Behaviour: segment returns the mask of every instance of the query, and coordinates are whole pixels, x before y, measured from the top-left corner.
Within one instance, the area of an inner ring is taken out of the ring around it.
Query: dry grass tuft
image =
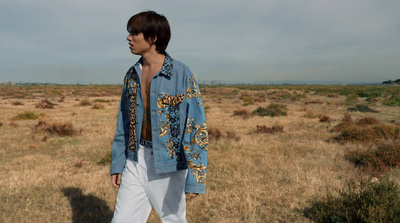
[[[353,121],[350,113],[346,112],[344,115],[344,116],[340,123],[333,128],[332,130],[335,131],[342,131],[340,130],[345,129],[350,126],[354,125],[354,121]]]
[[[19,101],[16,101],[12,102],[12,105],[18,106],[21,105],[25,105],[21,102]]]
[[[104,109],[105,107],[102,103],[96,102],[94,103],[93,104],[92,109]]]
[[[29,111],[21,113],[20,113],[11,118],[13,120],[33,120],[38,118],[39,116],[34,113],[35,112],[30,112]]]
[[[306,105],[311,104],[323,104],[323,102],[319,100],[310,100],[305,102]]]
[[[81,160],[77,162],[74,164],[75,167],[80,168],[83,166],[83,160]]]
[[[400,122],[398,122],[395,120],[391,120],[390,123],[392,123],[392,124],[400,126]]]
[[[56,104],[52,102],[47,99],[45,99],[41,100],[41,101],[37,103],[35,107],[37,108],[48,109],[53,109]]]
[[[208,130],[209,141],[218,140],[222,137],[222,133],[220,129],[213,127],[209,127]]]
[[[47,132],[53,135],[54,134],[58,135],[62,137],[67,136],[73,136],[77,134],[78,132],[73,126],[71,122],[57,122],[50,120],[46,118],[39,118],[38,124],[34,127],[34,131],[37,132]]]
[[[112,159],[112,155],[111,151],[108,151],[105,156],[103,156],[99,162],[96,164],[103,165],[107,165],[111,164]]]
[[[59,100],[57,101],[60,103],[65,102],[65,96],[61,96]]]
[[[233,112],[233,116],[239,116],[243,118],[244,119],[248,119],[254,116],[252,113],[251,113],[246,109],[239,109],[237,110],[236,110]]]
[[[240,139],[240,137],[236,135],[236,134],[235,132],[227,131],[226,134],[226,138],[229,139],[237,141],[241,140]]]
[[[86,99],[82,99],[79,103],[79,106],[90,106],[91,104],[91,103],[88,99],[84,98]]]
[[[9,125],[9,126],[14,127],[18,127],[19,125],[18,124],[14,122],[10,122]]]
[[[257,125],[256,128],[257,126],[256,132],[259,133],[265,133],[272,134],[276,133],[283,132],[285,126],[278,121],[271,127],[267,127],[266,125]]]

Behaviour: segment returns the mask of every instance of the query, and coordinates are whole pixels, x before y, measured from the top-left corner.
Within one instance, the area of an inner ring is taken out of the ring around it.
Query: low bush
[[[209,127],[208,130],[209,141],[218,140],[222,137],[222,133],[221,130],[217,129],[219,128]]]
[[[361,127],[369,125],[376,125],[380,123],[380,121],[374,117],[368,116],[359,120],[355,123],[356,125]]]
[[[305,102],[306,105],[311,104],[323,104],[323,102],[319,100],[310,100]]]
[[[341,132],[338,136],[333,139],[344,142],[362,142],[366,143],[373,142],[377,142],[385,140],[396,140],[400,139],[400,126],[393,125],[389,124],[380,124],[376,118],[370,117],[366,117],[359,120],[355,123],[352,119],[350,113],[345,113],[345,115],[341,122],[332,129],[334,131]]]
[[[371,125],[360,127],[355,125],[349,126],[340,130],[340,135],[335,138],[337,141],[348,142],[362,142],[366,143],[371,142],[378,142],[384,140],[396,140],[400,139],[400,127],[392,125],[385,125],[381,124],[379,125],[371,126]]]
[[[321,222],[325,223],[330,222],[368,223],[377,222],[400,222],[400,200],[399,187],[395,182],[388,180],[384,180],[376,183],[362,183],[361,186],[356,186],[352,184],[349,184],[348,188],[340,191],[338,197],[331,194],[326,195],[325,200],[314,203],[311,208],[305,210],[305,214],[315,222]]]
[[[57,122],[49,120],[45,118],[39,118],[38,124],[34,127],[34,131],[37,132],[47,132],[53,135],[55,134],[61,136],[61,137],[68,136],[72,136],[77,134],[78,132],[73,126],[71,122]]]
[[[245,109],[237,109],[239,110],[234,110],[233,115],[234,116],[239,116],[243,118],[244,119],[248,119],[252,117],[254,115],[247,110]]]
[[[331,123],[332,122],[332,118],[330,116],[326,115],[322,115],[319,120],[320,122],[324,122]]]
[[[236,135],[236,134],[235,132],[227,131],[226,134],[226,138],[229,139],[237,141],[241,140],[240,139],[240,137]]]
[[[364,112],[379,113],[379,112],[368,107],[370,106],[366,105],[356,105],[355,107],[351,107],[346,110],[351,111],[355,111]]]
[[[338,131],[339,132],[344,129],[345,129],[350,126],[354,125],[354,121],[353,121],[350,113],[346,112],[344,115],[344,116],[340,123],[337,125],[331,130],[336,131]]]
[[[25,105],[21,102],[19,101],[16,101],[12,102],[12,105],[18,106],[21,105]]]
[[[16,115],[13,118],[12,116],[12,120],[33,120],[38,118],[39,116],[34,113],[35,112],[30,112],[29,111],[21,113],[20,113]]]
[[[48,109],[53,109],[56,104],[52,102],[47,99],[44,99],[37,103],[35,107],[37,108]]]
[[[259,133],[267,133],[272,134],[276,133],[283,132],[284,126],[277,121],[273,126],[269,127],[268,127],[265,125],[257,125],[256,128],[256,132]]]
[[[266,107],[259,107],[255,110],[252,113],[259,116],[269,116],[273,117],[278,116],[286,116],[287,114],[288,109],[287,109],[286,105],[280,104],[271,104]]]
[[[94,102],[107,103],[111,102],[109,101],[111,100],[101,99],[95,99]]]
[[[377,149],[372,149],[365,151],[348,151],[346,154],[346,158],[357,165],[357,166],[361,166],[362,170],[376,177],[380,177],[382,172],[386,172],[390,170],[395,167],[400,166],[400,144],[396,143],[386,143],[384,144],[380,144]]]

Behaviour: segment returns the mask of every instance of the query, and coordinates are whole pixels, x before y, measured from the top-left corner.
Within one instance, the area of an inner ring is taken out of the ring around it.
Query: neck
[[[159,53],[155,51],[153,52],[149,52],[145,54],[142,55],[143,61],[143,66],[146,67],[152,68],[153,67],[158,67],[163,65],[165,59],[165,55],[163,54],[159,54]]]

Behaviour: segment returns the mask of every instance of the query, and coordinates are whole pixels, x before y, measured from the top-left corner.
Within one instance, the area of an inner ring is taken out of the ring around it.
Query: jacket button
[[[139,106],[139,102],[137,102],[136,105]]]

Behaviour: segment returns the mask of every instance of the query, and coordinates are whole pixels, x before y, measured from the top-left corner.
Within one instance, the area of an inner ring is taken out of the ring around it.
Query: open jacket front
[[[153,77],[150,87],[150,102],[151,124],[154,159],[156,173],[166,173],[189,168],[185,192],[205,194],[206,184],[207,153],[208,135],[204,109],[199,88],[193,74],[187,66],[166,54],[162,70]],[[122,173],[126,162],[127,157],[137,161],[137,152],[141,135],[143,112],[143,103],[141,89],[141,70],[142,58],[136,64],[129,69],[124,79],[124,86],[118,113],[117,126],[112,148],[112,161],[110,170],[111,174]]]

